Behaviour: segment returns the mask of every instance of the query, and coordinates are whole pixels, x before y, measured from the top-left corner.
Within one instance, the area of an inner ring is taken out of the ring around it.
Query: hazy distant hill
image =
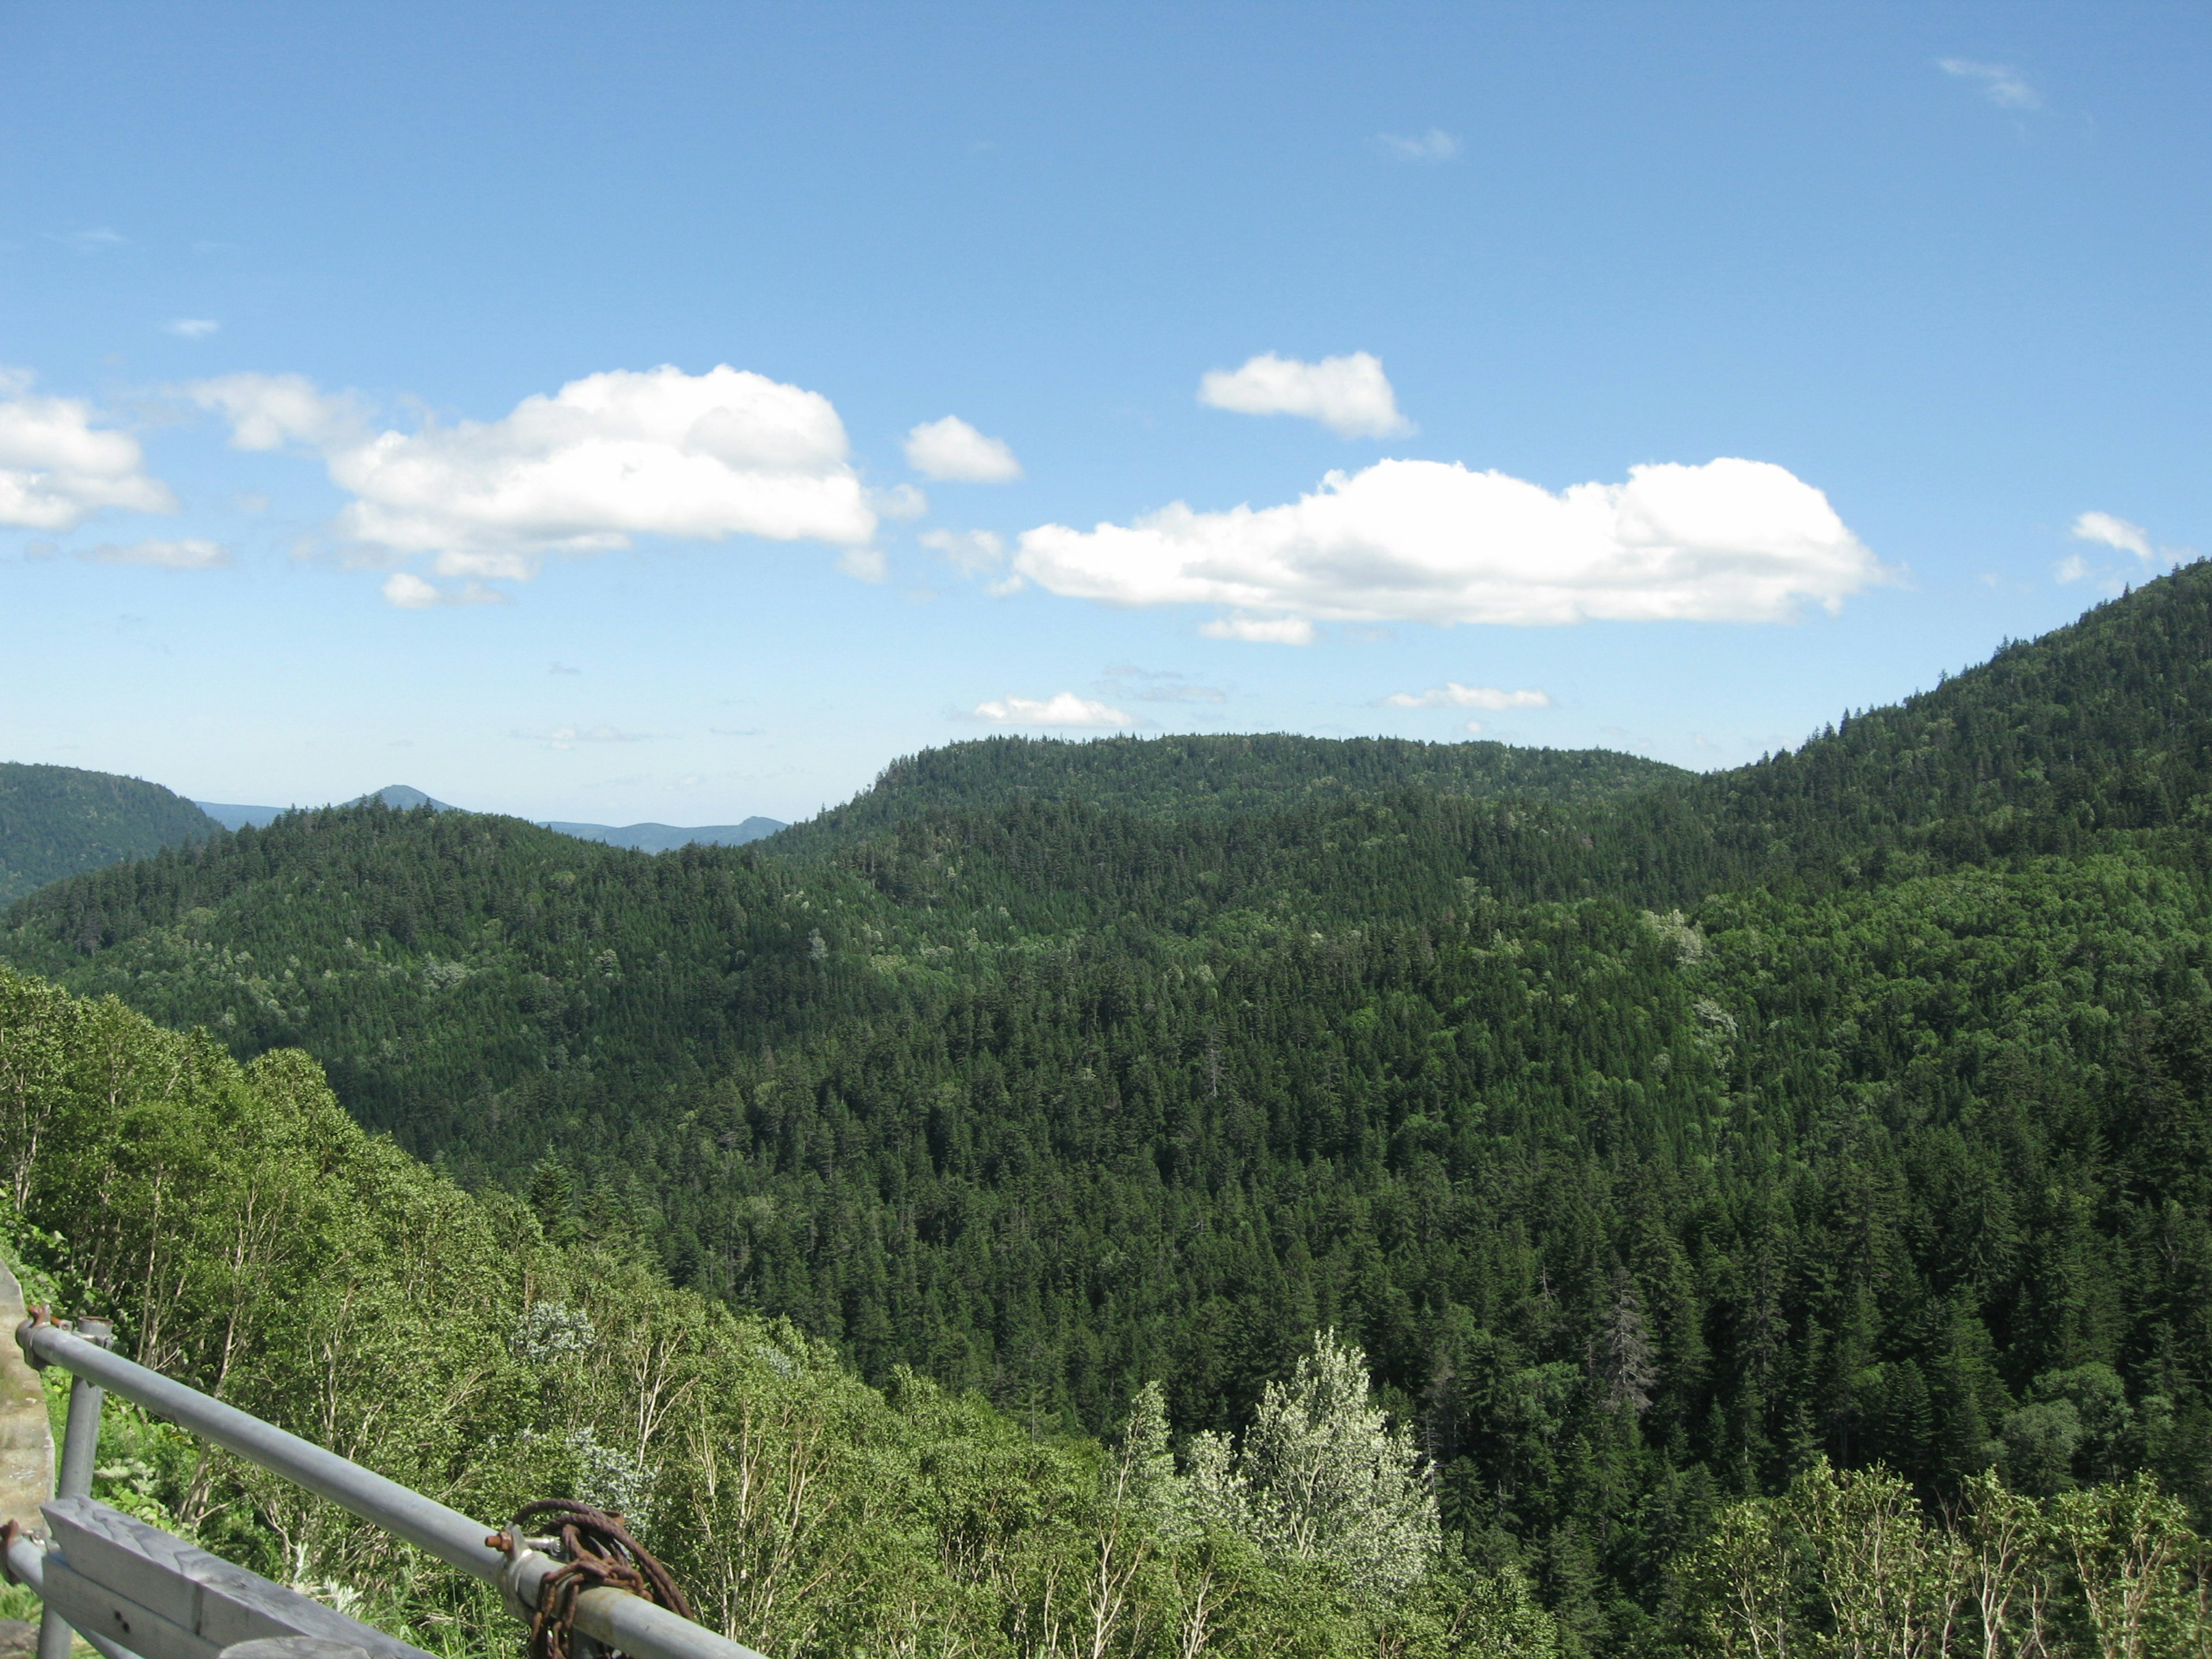
[[[154,854],[164,847],[212,836],[222,827],[216,820],[164,787],[134,778],[50,765],[0,763],[0,905],[57,879]]]
[[[542,827],[568,836],[651,853],[666,852],[690,844],[736,846],[763,839],[787,827],[783,822],[757,815],[734,825],[715,825],[685,828],[647,822],[619,827],[592,823],[548,821]]]
[[[234,831],[246,827],[264,827],[291,808],[194,800],[192,805],[227,830]]]
[[[435,811],[445,811],[465,810],[438,799],[416,788],[403,784],[395,784],[346,802],[345,805],[362,805],[375,802],[397,810],[408,810],[427,806]]]
[[[781,821],[756,815],[736,824],[682,827],[647,822],[623,826],[584,823],[540,821],[540,827],[569,836],[651,853],[671,851],[689,844],[738,846],[762,839],[788,827]],[[199,802],[195,805],[227,829],[265,828],[291,807]],[[389,786],[343,804],[350,806],[377,803],[399,811],[427,806],[440,811],[465,811],[404,784]]]

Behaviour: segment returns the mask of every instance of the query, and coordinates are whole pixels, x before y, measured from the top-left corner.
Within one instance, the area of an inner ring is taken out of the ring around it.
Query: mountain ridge
[[[1687,774],[1668,765],[1613,750],[1519,748],[1492,741],[1442,744],[1391,738],[1321,738],[1285,732],[1074,739],[1003,735],[948,744],[893,760],[870,787],[848,801],[784,830],[782,846],[816,850],[918,815],[1003,805],[1022,799],[1079,799],[1106,810],[1172,817],[1287,808],[1331,796],[1370,795],[1407,787],[1479,797],[1580,800]]]

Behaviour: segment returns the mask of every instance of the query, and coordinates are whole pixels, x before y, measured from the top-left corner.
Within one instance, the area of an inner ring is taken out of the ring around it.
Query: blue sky
[[[1794,743],[1844,709],[1893,700],[2211,544],[2211,12],[2201,7],[424,7],[378,6],[0,6],[0,757],[137,773],[204,799],[312,803],[400,781],[464,805],[548,817],[703,823],[802,815],[854,792],[898,753],[997,730],[1371,732],[1620,748],[1707,768]]]

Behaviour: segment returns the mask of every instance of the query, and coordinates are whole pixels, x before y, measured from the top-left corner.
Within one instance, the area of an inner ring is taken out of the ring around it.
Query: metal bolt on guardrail
[[[71,1330],[39,1311],[16,1328],[16,1340],[34,1369],[58,1364],[73,1376],[55,1500],[44,1506],[47,1539],[9,1531],[3,1552],[9,1576],[38,1591],[44,1603],[38,1659],[67,1659],[72,1627],[106,1659],[429,1659],[417,1649],[92,1499],[90,1492],[104,1394],[111,1391],[343,1508],[499,1589],[509,1610],[528,1620],[541,1608],[549,1579],[571,1627],[597,1647],[642,1659],[762,1659],[750,1650],[643,1597],[607,1584],[576,1591],[566,1564],[381,1475],[108,1350],[113,1337],[106,1323],[87,1318]]]

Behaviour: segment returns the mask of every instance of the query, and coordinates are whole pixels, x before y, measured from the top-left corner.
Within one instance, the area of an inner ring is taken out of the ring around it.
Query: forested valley
[[[674,1530],[718,1420],[622,1419],[609,1303],[639,1297],[684,1335],[696,1399],[764,1392],[807,1444],[900,1447],[883,1522],[912,1548],[848,1603],[730,1614],[783,1650],[928,1646],[899,1596],[944,1596],[969,1609],[961,1641],[1005,1652],[1058,1651],[1036,1589],[1055,1572],[1111,1599],[1103,1539],[1140,1536],[1147,1587],[1092,1656],[1305,1644],[1312,1651],[2121,1653],[2205,1652],[2207,1565],[2198,1538],[2212,1517],[2212,567],[2196,564],[1893,708],[1854,713],[1803,748],[1700,776],[1610,755],[1294,738],[1002,739],[915,756],[833,814],[754,845],[657,856],[580,843],[514,820],[377,805],[298,814],[43,888],[0,922],[0,1100],[17,1114],[9,1143],[24,1250],[109,1302],[142,1349],[261,1400],[273,1411],[307,1396],[272,1327],[234,1384],[210,1349],[221,1297],[252,1297],[206,1248],[212,1302],[163,1310],[84,1194],[100,1160],[142,1172],[185,1108],[144,1060],[143,1121],[100,1103],[98,1043],[190,1057],[198,1110],[274,1111],[300,1168],[343,1155],[346,1183],[413,1195],[440,1237],[478,1239],[477,1344],[549,1393],[575,1376],[605,1389],[620,1466],[500,1437],[470,1383],[381,1455],[432,1486],[573,1484],[621,1478]],[[1338,1540],[1282,1520],[1284,1449],[1321,1425],[1353,1425],[1400,1486]],[[411,1282],[396,1198],[339,1199],[323,1255],[273,1255],[252,1294],[313,1298],[328,1274]],[[954,1466],[1028,1508],[957,1549]],[[396,1616],[475,1629],[389,1565],[353,1560]],[[39,1109],[77,1124],[83,1151],[30,1127]]]

